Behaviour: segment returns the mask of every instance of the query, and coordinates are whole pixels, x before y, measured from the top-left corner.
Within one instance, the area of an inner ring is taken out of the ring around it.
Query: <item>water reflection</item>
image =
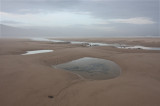
[[[66,44],[64,43],[69,44],[67,43],[75,44],[79,44],[83,46],[110,46],[123,49],[137,49],[152,50],[160,50],[160,47],[152,47],[138,46],[133,46],[124,44],[112,43],[114,44],[101,43],[87,42],[74,41],[70,41],[58,40],[51,40],[43,38],[32,38],[32,40],[37,41],[48,41],[56,43],[61,43]]]
[[[87,57],[85,57],[83,58],[66,63],[62,64],[60,64],[52,67],[54,67],[59,69],[63,69],[69,71],[70,71],[79,75],[87,79],[103,80],[108,79],[114,78],[120,75],[120,70],[121,70],[119,66],[115,63],[111,61],[103,59]]]
[[[35,50],[33,51],[28,51],[24,54],[21,55],[28,55],[41,53],[53,52],[53,50]]]
[[[151,50],[160,50],[160,48],[156,47],[150,47],[138,46],[121,46],[117,48],[130,49],[138,49]]]

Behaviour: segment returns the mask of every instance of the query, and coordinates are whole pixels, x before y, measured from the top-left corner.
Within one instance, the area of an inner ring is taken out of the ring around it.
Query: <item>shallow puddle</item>
[[[42,53],[53,52],[53,50],[36,50],[32,51],[28,51],[24,54],[21,55],[26,55],[37,54]]]
[[[54,67],[60,69],[66,70],[74,73],[77,74],[86,79],[102,80],[114,78],[120,75],[121,70],[119,66],[115,63],[109,60],[101,59],[97,58],[85,57],[83,58],[69,62],[62,64],[60,64],[52,67]]]

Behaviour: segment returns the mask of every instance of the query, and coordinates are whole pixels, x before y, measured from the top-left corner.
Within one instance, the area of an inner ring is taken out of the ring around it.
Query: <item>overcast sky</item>
[[[59,37],[65,36],[63,37],[72,36],[77,37],[81,36],[100,37],[105,37],[112,36],[110,37],[123,36],[132,36],[130,37],[139,36],[160,36],[159,33],[160,27],[159,29],[160,19],[160,0],[0,0],[1,7],[0,12],[0,23],[6,25],[23,28],[39,30],[47,33],[40,36],[51,36],[56,37],[61,36]]]

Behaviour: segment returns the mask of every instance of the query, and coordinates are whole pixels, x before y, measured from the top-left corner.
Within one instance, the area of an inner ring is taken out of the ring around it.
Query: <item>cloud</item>
[[[154,35],[159,35],[158,29],[159,27],[159,0],[1,0],[1,7],[0,11],[1,19],[4,24],[11,25],[19,27],[30,27],[28,28],[35,27],[55,27],[51,30],[57,29],[50,33],[52,35],[64,32],[63,36],[68,33],[68,35],[77,35],[77,33],[80,35],[98,35],[96,36],[105,35],[110,35],[117,36],[121,35],[132,36],[133,34],[138,35],[147,35],[145,34]],[[60,32],[53,33],[58,30]],[[48,34],[48,31],[44,32]],[[15,22],[20,22],[19,24]],[[73,26],[75,27],[68,27]]]
[[[6,24],[6,20],[10,20],[10,23],[11,21],[17,22],[21,22],[22,24],[35,26],[67,26],[81,24],[81,25],[85,25],[100,24],[105,23],[105,20],[103,19],[96,18],[92,16],[88,13],[84,12],[85,13],[81,12],[57,12],[49,13],[51,12],[45,13],[28,14],[13,14],[4,12],[0,12],[0,14],[2,17],[2,19],[1,19],[4,24]],[[13,24],[14,24],[13,22],[11,23]],[[7,24],[9,23],[8,21]]]
[[[152,24],[156,23],[149,18],[145,17],[137,17],[135,18],[121,19],[113,19],[109,20],[109,21],[117,23],[121,23],[134,24]]]
[[[22,24],[22,22],[15,21],[9,20],[4,20],[0,21],[0,23],[5,24]]]

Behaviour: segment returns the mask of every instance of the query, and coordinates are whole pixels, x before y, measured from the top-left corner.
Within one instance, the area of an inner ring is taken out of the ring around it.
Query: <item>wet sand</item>
[[[25,39],[0,39],[0,106],[156,106],[160,105],[160,100],[159,102],[160,94],[160,51],[140,50],[120,49],[113,47],[84,47],[80,45],[62,44],[56,44],[49,42],[40,42],[32,41]],[[83,79],[75,74],[63,70],[57,69],[52,68],[52,65],[60,64],[77,59],[81,58],[83,57],[89,57],[100,58],[110,60],[116,63],[121,67],[122,71],[121,75],[113,79],[105,80],[92,80]],[[80,40],[103,42],[126,42],[129,44],[135,44],[135,42],[143,45],[160,47],[160,38],[146,39],[148,38],[134,39],[123,38],[115,39],[112,38],[108,39],[93,38],[95,39],[82,39]],[[32,50],[54,50],[54,52],[38,54],[28,55],[20,55],[28,51]]]

